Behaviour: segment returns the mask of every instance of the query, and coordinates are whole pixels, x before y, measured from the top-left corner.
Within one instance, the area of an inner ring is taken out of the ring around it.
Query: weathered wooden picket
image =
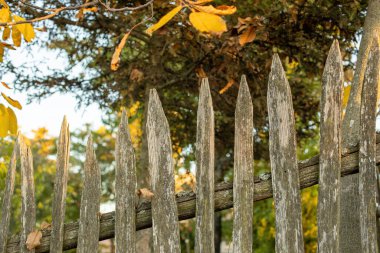
[[[18,137],[11,159],[7,176],[0,228],[0,253],[29,252],[59,252],[77,247],[78,252],[97,252],[99,240],[115,237],[116,252],[136,252],[136,230],[153,227],[153,252],[180,252],[179,220],[196,217],[195,253],[214,252],[214,212],[234,207],[233,242],[233,252],[252,253],[253,202],[273,197],[276,211],[276,252],[304,252],[304,243],[302,231],[300,189],[319,183],[318,216],[318,252],[339,252],[340,177],[359,172],[361,203],[352,203],[360,206],[362,252],[378,252],[376,205],[378,199],[377,164],[380,160],[380,141],[375,132],[377,87],[379,83],[380,57],[379,45],[376,40],[372,46],[366,71],[363,96],[361,139],[359,147],[352,148],[342,155],[341,138],[343,67],[338,43],[336,40],[330,49],[322,79],[320,155],[306,161],[296,162],[296,138],[291,91],[278,54],[274,54],[268,87],[268,102],[271,173],[269,177],[254,178],[253,150],[254,116],[252,101],[246,79],[242,77],[236,106],[234,170],[234,182],[214,185],[214,116],[210,89],[207,78],[202,80],[198,110],[196,154],[197,161],[196,192],[183,192],[176,195],[174,189],[174,173],[169,126],[156,90],[151,90],[148,107],[147,129],[151,183],[154,195],[151,200],[138,205],[135,159],[129,131],[127,115],[123,111],[116,142],[115,158],[116,162],[116,211],[100,215],[100,172],[96,159],[91,134],[88,140],[84,170],[84,184],[81,202],[79,222],[64,224],[65,204],[70,146],[69,127],[64,118],[59,139],[51,227],[42,231],[41,245],[29,251],[26,246],[27,235],[35,229],[35,204],[32,154],[23,137]],[[22,197],[22,230],[20,235],[8,236],[17,157],[21,159]]]

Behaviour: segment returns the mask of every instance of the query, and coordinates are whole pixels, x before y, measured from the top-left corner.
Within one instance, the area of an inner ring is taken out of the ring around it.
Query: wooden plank
[[[268,105],[269,125],[269,145],[272,176],[272,181],[276,214],[276,252],[291,253],[304,252],[304,246],[302,230],[301,208],[296,150],[296,141],[294,121],[294,113],[292,103],[292,97],[289,85],[279,57],[276,53],[273,58],[271,70],[269,77],[267,100]]]
[[[377,230],[376,205],[379,193],[377,187],[378,170],[376,166],[376,115],[378,86],[380,85],[380,49],[378,39],[374,37],[370,50],[363,83],[363,88],[361,110],[360,146],[359,159],[359,183],[360,205],[360,221],[361,245],[363,253],[375,253],[379,252],[377,237]]]
[[[215,249],[214,244],[214,115],[210,90],[208,80],[207,78],[202,80],[197,115],[196,158],[197,162],[196,177],[196,192],[197,196],[196,213],[195,247],[193,252],[197,253],[206,252],[213,253]]]
[[[298,162],[300,181],[300,188],[303,189],[318,184],[319,166],[319,156],[314,156],[313,158]],[[177,193],[176,198],[178,213],[178,220],[184,220],[194,218],[196,211],[196,195],[192,192]],[[231,208],[234,204],[233,199],[233,183],[224,183],[216,184],[214,193],[215,205],[215,211],[219,211]],[[254,202],[271,198],[273,194],[271,179],[271,173],[259,177],[255,177],[254,198]],[[341,177],[345,178],[349,175],[358,174],[358,165],[359,161],[358,148],[351,148],[348,153],[342,155],[342,160]],[[99,240],[103,240],[113,238],[115,234],[115,212],[111,212],[102,214],[100,222],[100,231]],[[136,210],[136,229],[141,230],[152,226],[151,203],[148,201],[141,204]],[[77,247],[79,222],[65,223],[64,244],[64,250],[72,249]],[[41,240],[41,246],[37,247],[36,252],[49,252],[50,238],[50,230],[42,231],[43,236]],[[7,252],[12,253],[20,252],[19,249],[20,237],[16,235],[9,238],[7,246]],[[377,146],[376,156],[377,166],[380,166],[380,135],[378,135],[376,140]]]
[[[234,180],[233,184],[234,208],[233,239],[233,251],[236,253],[252,253],[253,234],[253,230],[252,226],[253,216],[254,181],[253,152],[253,106],[252,101],[245,75],[243,75],[241,80],[235,113],[235,138],[234,161]]]
[[[14,146],[9,165],[7,173],[6,181],[6,186],[4,191],[4,195],[2,209],[2,214],[0,226],[0,253],[6,253],[9,228],[11,216],[11,202],[14,191],[15,177],[16,173],[17,153],[18,145],[16,141]]]
[[[35,250],[33,249],[29,251],[26,246],[27,236],[34,230],[35,226],[36,214],[34,190],[33,161],[32,153],[30,147],[27,145],[23,136],[19,136],[18,143],[19,141],[19,148],[21,164],[21,194],[22,202],[21,219],[22,229],[20,243],[20,253],[35,252]]]
[[[54,192],[52,210],[51,242],[54,242],[50,244],[50,251],[60,253],[58,252],[62,252],[63,246],[64,221],[65,217],[66,197],[67,188],[68,172],[69,162],[70,144],[70,140],[69,125],[67,121],[66,117],[64,117],[61,127],[60,134],[58,142],[57,159],[56,164],[56,173],[54,187]]]
[[[136,253],[136,211],[137,197],[136,193],[137,187],[135,157],[128,125],[128,119],[125,110],[123,110],[116,141],[116,147],[115,156],[116,162],[115,197],[116,204],[115,215],[115,241],[116,253]]]
[[[321,136],[320,143],[320,171],[318,201],[318,252],[339,252],[340,203],[340,179],[341,157],[341,128],[343,84],[344,78],[342,60],[338,41],[335,40],[330,49],[325,66],[322,78],[321,116],[320,131]]]
[[[152,89],[149,94],[149,98],[147,122],[148,148],[149,152],[149,164],[152,188],[154,195],[152,199],[153,245],[153,250],[155,253],[180,252],[180,239],[178,218],[178,214],[175,196],[174,167],[172,155],[172,146],[170,138],[170,133],[169,126],[156,90]]]
[[[98,246],[100,222],[100,212],[99,214],[101,191],[101,179],[100,170],[97,163],[95,152],[93,146],[93,141],[90,133],[87,144],[86,158],[84,166],[84,181],[82,194],[81,198],[80,215],[78,237],[78,245],[77,252],[81,253],[98,252]]]

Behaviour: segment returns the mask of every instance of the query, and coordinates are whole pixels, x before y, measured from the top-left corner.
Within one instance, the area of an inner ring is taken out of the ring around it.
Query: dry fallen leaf
[[[49,228],[51,228],[51,224],[47,222],[43,221],[40,226],[41,230],[51,229]]]
[[[143,72],[142,72],[139,70],[135,68],[133,69],[132,70],[130,76],[130,80],[132,81],[141,82],[143,80],[144,76]]]
[[[255,38],[256,37],[255,28],[253,26],[249,26],[239,37],[239,43],[242,47],[243,46],[248,43],[252,42]]]
[[[143,189],[139,189],[137,192],[137,195],[142,198],[151,200],[154,195],[150,190],[146,188],[141,188]]]
[[[34,249],[41,244],[40,240],[41,242],[42,235],[41,231],[37,230],[35,230],[28,235],[26,243],[27,249],[30,250]]]

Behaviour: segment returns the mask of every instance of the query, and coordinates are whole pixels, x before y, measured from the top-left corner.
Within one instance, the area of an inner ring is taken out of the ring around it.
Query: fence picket
[[[26,246],[26,241],[29,234],[34,230],[35,226],[36,214],[34,190],[33,161],[32,153],[30,147],[27,145],[23,136],[19,136],[18,140],[19,144],[20,157],[21,163],[21,188],[22,204],[21,219],[22,229],[20,243],[20,253],[26,253],[35,252],[34,248],[33,250],[28,250]]]
[[[152,188],[154,195],[152,199],[153,245],[155,253],[161,253],[172,252],[170,253],[180,252],[180,239],[179,230],[178,213],[175,196],[174,167],[172,155],[172,149],[169,126],[156,90],[154,89],[150,90],[149,98],[147,124],[148,145],[149,153],[149,163]]]
[[[84,166],[84,181],[82,194],[81,198],[80,215],[78,237],[78,245],[77,252],[79,253],[98,252],[99,229],[100,225],[100,212],[99,214],[101,191],[101,180],[100,171],[97,163],[91,133],[88,139],[86,153],[86,158]]]
[[[344,79],[343,74],[343,68],[339,45],[336,39],[330,49],[326,62],[322,78],[321,116],[320,135],[321,135],[320,144],[320,166],[319,181],[318,206],[318,252],[339,252],[339,238],[340,216],[340,186],[341,154],[341,121],[342,111],[341,107],[342,103],[342,93]]]
[[[253,240],[252,235],[253,231],[252,229],[254,189],[253,147],[253,106],[251,97],[246,79],[247,78],[243,75],[241,80],[235,113],[235,139],[234,162],[234,183],[233,187],[234,211],[233,240],[233,251],[236,253],[251,253]]]
[[[197,196],[196,203],[196,220],[195,243],[194,253],[208,252],[211,253],[215,252],[214,243],[214,115],[211,96],[208,79],[204,78],[201,85],[199,100],[197,116],[196,158],[197,162],[196,173],[196,192]]]
[[[68,174],[68,170],[70,147],[70,140],[69,125],[67,121],[66,117],[64,117],[61,127],[58,145],[56,168],[56,173],[54,187],[54,193],[52,209],[52,218],[51,235],[50,252],[62,252],[63,246],[64,221],[65,217],[66,198],[67,186]]]
[[[304,252],[304,246],[302,230],[299,179],[296,152],[296,143],[294,113],[292,103],[292,97],[289,85],[279,57],[276,53],[273,57],[271,70],[269,78],[267,99],[269,119],[269,144],[273,191],[276,213],[276,252],[288,253]]]
[[[374,38],[370,50],[363,83],[363,88],[361,110],[360,148],[359,157],[359,183],[360,205],[360,220],[361,244],[363,253],[375,253],[379,252],[377,237],[376,212],[376,204],[379,193],[377,189],[377,181],[378,171],[376,165],[376,114],[378,86],[380,83],[380,47],[378,38]]]
[[[136,178],[135,157],[128,125],[128,120],[126,112],[123,110],[116,141],[116,149],[115,153],[116,167],[115,198],[116,202],[115,219],[115,239],[116,253],[132,253],[136,252],[136,204],[137,200],[136,189],[137,180]]]
[[[16,140],[11,157],[10,162],[7,173],[6,181],[6,185],[4,195],[2,209],[2,214],[0,226],[0,253],[6,253],[7,249],[7,240],[9,229],[11,214],[11,202],[14,191],[15,177],[16,171],[17,155],[18,144]]]

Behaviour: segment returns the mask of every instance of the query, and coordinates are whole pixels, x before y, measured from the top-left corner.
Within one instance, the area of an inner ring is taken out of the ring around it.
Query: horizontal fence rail
[[[319,164],[319,156],[314,156],[313,158],[299,162],[298,165],[300,180],[300,188],[303,189],[318,184]],[[195,217],[196,194],[192,192],[183,192],[176,195],[176,199],[178,212],[178,220],[184,220]],[[215,192],[214,196],[215,204],[215,211],[225,210],[233,207],[233,183],[220,183],[215,186]],[[271,198],[273,193],[270,173],[266,173],[259,177],[255,177],[254,198],[254,202],[266,199]],[[351,148],[348,152],[342,155],[341,164],[341,177],[348,175],[358,173],[359,157],[358,148]],[[114,238],[115,232],[115,212],[101,214],[99,240]],[[137,216],[136,223],[136,230],[141,230],[152,226],[151,205],[149,201],[145,201],[136,211]],[[76,248],[77,244],[79,222],[65,224],[64,233],[63,249],[66,250]],[[49,252],[50,238],[50,230],[44,230],[40,246],[36,248],[36,253],[45,252]],[[12,253],[20,252],[19,250],[20,236],[14,236],[8,239],[7,252]],[[378,133],[376,140],[376,165],[380,165],[380,136]]]

